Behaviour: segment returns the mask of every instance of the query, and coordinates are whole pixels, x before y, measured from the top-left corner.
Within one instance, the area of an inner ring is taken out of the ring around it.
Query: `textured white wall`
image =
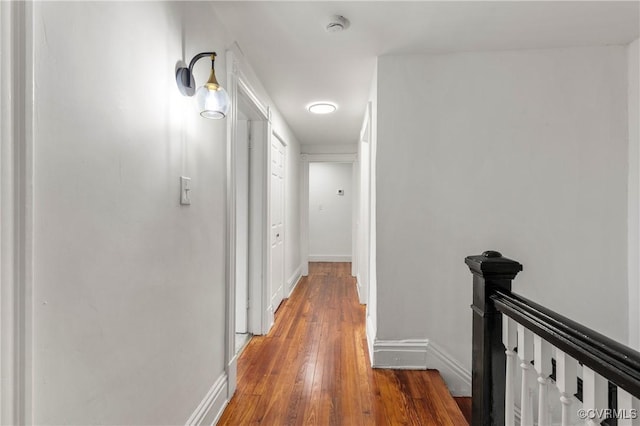
[[[381,57],[378,65],[377,237],[378,339],[430,338],[470,369],[471,351],[471,275],[463,262],[465,256],[493,248],[525,264],[513,287],[515,291],[623,342],[627,337],[627,73],[626,48],[612,47]]]
[[[351,259],[352,241],[352,206],[353,200],[352,173],[352,164],[348,163],[311,162],[309,166],[309,252],[310,260],[328,260],[332,257],[339,257]],[[338,188],[344,190],[344,195],[337,195]]]

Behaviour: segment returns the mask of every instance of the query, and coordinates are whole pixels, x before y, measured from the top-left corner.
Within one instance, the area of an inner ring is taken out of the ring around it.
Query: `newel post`
[[[504,347],[502,343],[502,315],[496,309],[490,297],[498,288],[511,291],[512,281],[522,268],[521,263],[503,257],[498,251],[485,251],[482,255],[470,256],[466,257],[465,262],[469,267],[473,275],[473,331],[472,344],[473,348],[472,363],[472,426],[504,425],[506,356]]]

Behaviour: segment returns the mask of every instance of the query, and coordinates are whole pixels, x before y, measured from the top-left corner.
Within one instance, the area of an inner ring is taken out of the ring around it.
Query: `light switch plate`
[[[190,205],[191,203],[190,197],[191,185],[191,178],[182,176],[180,178],[181,187],[180,204],[183,205]]]

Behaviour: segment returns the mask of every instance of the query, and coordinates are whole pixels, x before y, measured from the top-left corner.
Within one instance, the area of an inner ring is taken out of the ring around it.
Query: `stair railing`
[[[515,425],[518,419],[521,426],[544,426],[558,424],[565,426],[579,422],[590,425],[628,426],[640,422],[636,406],[640,393],[640,353],[555,312],[511,292],[512,281],[523,268],[519,262],[506,258],[496,251],[486,251],[482,255],[466,257],[465,261],[473,274],[473,304],[472,425]],[[550,395],[556,396],[561,407],[559,414],[551,409]]]

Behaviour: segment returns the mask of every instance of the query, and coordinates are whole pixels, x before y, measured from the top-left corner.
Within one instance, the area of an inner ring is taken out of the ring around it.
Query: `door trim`
[[[0,78],[0,129],[0,216],[0,372],[3,378],[0,390],[0,424],[32,424],[32,364],[33,360],[32,335],[33,239],[33,125],[34,43],[33,4],[29,2],[0,2]]]
[[[253,247],[250,241],[250,262],[249,283],[250,306],[249,331],[254,334],[265,334],[270,326],[268,312],[268,300],[267,295],[269,286],[268,267],[270,260],[268,218],[268,168],[269,162],[268,137],[271,133],[271,110],[253,88],[247,75],[251,75],[249,65],[245,63],[241,52],[235,44],[226,53],[227,87],[231,105],[227,119],[226,170],[226,184],[225,188],[227,207],[225,214],[225,257],[225,284],[227,296],[225,307],[226,336],[225,360],[228,378],[228,399],[234,394],[237,383],[237,356],[235,349],[236,231],[236,149],[238,114],[238,102],[242,96],[265,125],[260,126],[260,132],[253,132],[250,151],[250,194],[249,221],[257,225],[250,229],[250,240],[255,240]]]

